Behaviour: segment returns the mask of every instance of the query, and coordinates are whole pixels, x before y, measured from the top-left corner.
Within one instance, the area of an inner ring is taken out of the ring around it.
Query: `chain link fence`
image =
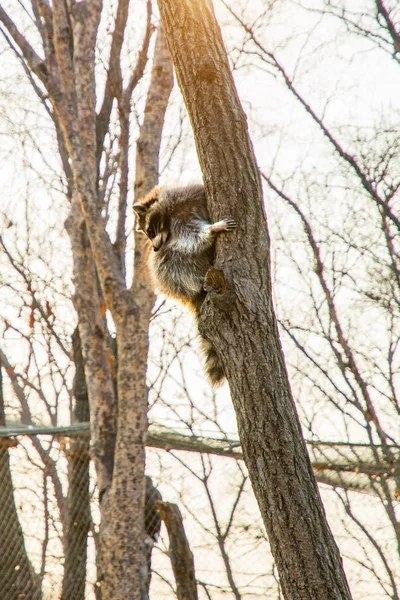
[[[66,427],[65,432],[52,435],[46,433],[22,434],[0,438],[0,583],[2,600],[96,600],[96,553],[99,517],[99,509],[94,467],[90,459],[88,431],[73,430],[70,438]],[[179,506],[190,547],[193,554],[200,599],[222,597],[251,598],[264,597],[273,580],[266,564],[267,544],[260,520],[245,473],[237,460],[180,451],[173,452],[149,447],[147,455],[146,503],[145,516],[146,541],[151,569],[150,598],[175,599],[175,585],[169,549],[170,540],[157,508],[161,501]]]
[[[56,433],[49,434],[45,429],[0,431],[0,578],[1,600],[97,600],[96,554],[99,519],[99,509],[94,466],[91,461],[88,425],[82,424],[76,427],[58,428]],[[171,600],[176,598],[170,543],[171,531],[165,527],[167,520],[159,505],[176,505],[182,515],[186,536],[193,554],[199,600],[280,598],[278,578],[258,510],[237,443],[227,440],[197,440],[197,447],[191,451],[187,436],[149,432],[151,446],[147,450],[145,527],[150,571],[150,599]],[[329,491],[323,491],[327,515],[339,515],[332,486],[346,483],[347,490],[355,489],[370,476],[371,464],[366,460],[368,448],[349,451],[344,445],[311,446],[310,450],[315,468],[324,481],[335,476],[343,480],[330,481]],[[378,582],[381,575],[377,568],[375,578],[362,574],[359,567],[354,572],[355,598],[381,598]],[[336,538],[345,556],[358,555],[359,543],[348,522],[343,528],[336,519],[331,522]],[[379,520],[380,498],[357,493],[357,502],[352,509],[366,515],[370,512]],[[390,536],[387,540],[387,560],[391,561]],[[352,462],[357,465],[358,472],[349,473]],[[351,580],[352,574],[351,562],[345,564]]]

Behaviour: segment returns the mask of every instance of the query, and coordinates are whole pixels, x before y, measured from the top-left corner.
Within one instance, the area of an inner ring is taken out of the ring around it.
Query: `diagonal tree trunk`
[[[201,332],[215,346],[227,376],[237,417],[240,439],[253,487],[265,524],[286,600],[347,600],[351,597],[338,550],[328,525],[311,465],[302,436],[297,412],[293,401],[280,343],[272,302],[269,240],[263,208],[260,178],[247,128],[246,119],[240,104],[230,71],[220,31],[214,15],[211,0],[159,0],[161,18],[179,82],[192,124],[212,217],[216,220],[226,217],[235,217],[240,225],[235,233],[218,238],[216,264],[206,277],[207,298],[201,318]]]

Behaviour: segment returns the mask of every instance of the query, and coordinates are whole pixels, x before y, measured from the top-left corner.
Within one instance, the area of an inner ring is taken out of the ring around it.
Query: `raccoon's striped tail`
[[[207,375],[210,381],[213,386],[217,386],[222,384],[225,378],[225,374],[219,359],[215,350],[211,343],[199,334],[200,345],[204,355],[205,369]]]

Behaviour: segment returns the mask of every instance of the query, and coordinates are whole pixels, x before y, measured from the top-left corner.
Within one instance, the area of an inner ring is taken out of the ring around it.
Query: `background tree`
[[[123,78],[121,66],[121,54],[128,13],[129,2],[122,1],[118,4],[109,57],[109,66],[102,105],[97,115],[95,109],[95,48],[102,2],[67,5],[63,2],[32,2],[32,12],[28,15],[36,30],[37,51],[19,30],[4,9],[0,7],[0,18],[5,36],[21,62],[33,88],[53,122],[67,185],[67,195],[71,206],[66,225],[70,238],[74,263],[75,303],[78,320],[90,407],[92,439],[100,498],[101,514],[98,554],[99,577],[103,597],[145,597],[144,518],[144,448],[147,424],[146,370],[149,320],[152,306],[152,291],[145,276],[134,278],[131,286],[127,284],[125,262],[126,216],[129,162],[129,122],[131,95],[144,70],[151,31],[151,3],[147,3],[147,22],[142,49],[139,53],[135,69]],[[146,119],[147,133],[143,131],[136,188],[142,193],[156,182],[158,171],[158,153],[163,116],[172,84],[171,70],[160,38],[156,51],[153,85],[150,90],[150,102],[158,95],[158,104],[153,103],[151,119]],[[119,187],[117,221],[114,242],[110,237],[107,220],[103,214],[110,178],[115,177],[114,160],[118,163]],[[110,156],[104,142],[109,129],[114,99],[117,105],[118,155]],[[143,243],[137,242],[135,251],[136,269],[143,268]],[[115,328],[115,345],[111,342],[106,319],[108,309]],[[71,505],[69,518],[76,517]],[[149,135],[148,120],[153,126]],[[113,349],[117,346],[117,362]],[[68,576],[69,563],[67,559],[66,570]]]

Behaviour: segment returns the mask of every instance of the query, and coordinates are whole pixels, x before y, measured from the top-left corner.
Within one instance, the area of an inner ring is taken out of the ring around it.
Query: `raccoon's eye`
[[[157,234],[156,230],[154,226],[150,226],[147,230],[146,232],[147,236],[151,239],[153,239]]]
[[[162,226],[162,221],[158,218],[154,217],[149,220],[148,225],[146,229],[146,233],[149,238],[152,239],[156,237],[161,230]]]

